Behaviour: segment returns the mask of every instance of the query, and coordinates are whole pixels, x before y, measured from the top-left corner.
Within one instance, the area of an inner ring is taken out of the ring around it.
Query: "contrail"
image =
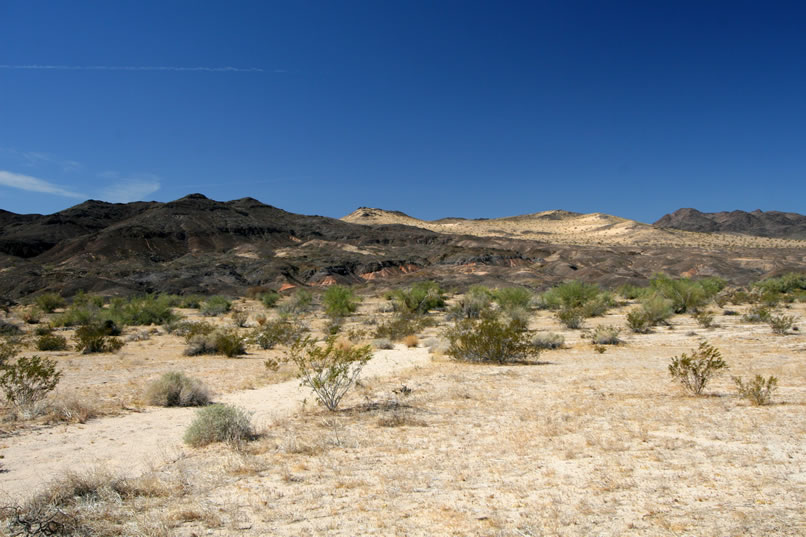
[[[181,72],[266,72],[262,68],[243,68],[227,66],[221,67],[190,67],[168,66],[114,66],[92,65],[88,66],[70,65],[41,65],[37,64],[25,65],[16,65],[0,64],[0,69],[27,70],[52,70],[75,71],[158,71]],[[278,73],[285,72],[284,70],[273,70],[272,72]]]

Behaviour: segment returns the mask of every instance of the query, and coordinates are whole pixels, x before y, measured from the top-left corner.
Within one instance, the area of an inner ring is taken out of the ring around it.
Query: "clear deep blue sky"
[[[396,1],[60,1],[0,0],[0,208],[17,212],[52,213],[90,198],[112,201],[171,200],[196,191],[220,201],[249,196],[290,211],[339,217],[362,205],[401,210],[419,218],[508,216],[558,208],[582,212],[598,211],[650,222],[677,208],[806,211],[806,6],[803,2],[567,1],[548,2]]]

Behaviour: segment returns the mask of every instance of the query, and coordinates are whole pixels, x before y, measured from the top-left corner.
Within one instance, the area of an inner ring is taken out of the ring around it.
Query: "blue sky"
[[[167,201],[197,191],[220,201],[248,196],[290,211],[339,217],[362,205],[401,210],[419,218],[508,216],[558,208],[582,212],[599,211],[649,222],[682,206],[706,210],[758,209],[806,212],[806,4],[774,2],[586,2],[367,1],[60,1],[0,1],[0,208],[17,212],[53,213],[89,198],[120,202],[141,199]]]

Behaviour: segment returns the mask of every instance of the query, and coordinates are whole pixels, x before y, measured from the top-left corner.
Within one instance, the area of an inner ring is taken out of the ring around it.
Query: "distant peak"
[[[210,198],[208,198],[204,195],[200,193],[192,193],[180,199],[197,200],[207,200]]]

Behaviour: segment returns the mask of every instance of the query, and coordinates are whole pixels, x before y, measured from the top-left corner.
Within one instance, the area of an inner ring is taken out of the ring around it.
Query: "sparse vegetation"
[[[301,323],[293,323],[287,319],[281,318],[273,321],[267,321],[261,326],[256,327],[251,334],[251,340],[265,350],[274,348],[277,344],[284,345],[289,345],[301,337],[307,330]]]
[[[627,325],[632,332],[640,334],[645,334],[650,332],[652,328],[652,325],[647,314],[642,309],[633,309],[626,316]]]
[[[244,410],[235,406],[226,404],[214,404],[198,410],[193,421],[186,431],[184,437],[184,442],[193,447],[202,447],[212,443],[225,442],[234,446],[239,446],[255,437],[254,431],[249,414]]]
[[[225,297],[216,295],[208,298],[202,304],[200,310],[203,315],[208,316],[217,316],[229,312],[232,306],[231,301]]]
[[[111,352],[115,352],[124,346],[124,342],[115,336],[121,333],[113,321],[105,321],[107,322],[80,326],[75,332],[74,339],[76,349],[84,354]]]
[[[445,307],[445,302],[444,291],[440,288],[439,284],[433,281],[423,281],[415,284],[406,290],[396,290],[391,293],[391,298],[393,299],[396,311],[406,314],[425,314],[432,310]]]
[[[36,297],[35,302],[38,307],[43,311],[47,313],[53,313],[56,309],[66,307],[66,300],[57,293],[44,293]]]
[[[545,333],[540,333],[534,336],[532,343],[538,350],[548,350],[562,348],[565,343],[565,338],[560,334],[549,332]]]
[[[706,342],[702,342],[696,351],[692,351],[690,355],[683,353],[678,357],[674,357],[669,366],[669,371],[674,380],[678,380],[685,389],[694,395],[700,395],[710,380],[724,369],[729,368],[722,358],[719,350]]]
[[[529,333],[523,330],[514,323],[506,323],[492,316],[487,316],[477,321],[468,319],[458,322],[445,333],[450,343],[447,354],[460,361],[491,363],[503,364],[513,362],[521,362],[538,357],[540,350],[532,344]]]
[[[398,314],[391,319],[378,325],[374,334],[376,338],[385,338],[394,341],[400,341],[405,337],[411,335],[415,335],[424,328],[433,324],[427,317],[408,314]]]
[[[308,291],[304,289],[297,289],[296,292],[280,303],[277,308],[281,315],[298,314],[303,313],[309,310],[312,304],[313,298],[312,294]]]
[[[22,412],[29,412],[37,402],[45,398],[49,392],[56,388],[62,373],[56,370],[56,361],[34,355],[30,357],[21,357],[13,364],[3,366],[0,376],[0,388],[3,392],[6,401]]]
[[[718,278],[707,278],[696,281],[685,278],[675,279],[663,274],[658,274],[650,281],[650,286],[655,293],[671,301],[671,306],[674,312],[678,314],[695,311],[704,305],[720,291],[724,288],[726,282]]]
[[[275,307],[281,298],[281,295],[275,291],[271,290],[259,294],[259,299],[265,308],[269,309]]]
[[[330,411],[336,411],[342,399],[358,379],[363,368],[372,356],[372,350],[370,346],[357,346],[339,345],[334,337],[329,337],[321,344],[307,337],[296,342],[289,350],[289,359],[297,366],[299,379],[302,385],[310,387],[314,392],[320,402]]]
[[[595,345],[617,345],[621,343],[619,336],[621,332],[621,328],[609,325],[600,325],[595,327],[591,334],[591,342]]]
[[[181,372],[173,372],[164,373],[160,378],[152,383],[147,390],[146,398],[150,405],[169,407],[178,406],[182,407],[193,406],[203,406],[210,402],[209,390],[201,381],[188,376]]]
[[[713,313],[704,309],[693,314],[693,317],[700,327],[705,328],[710,328],[714,327],[714,321],[715,317]]]
[[[245,354],[246,350],[244,337],[239,334],[234,330],[220,329],[216,329],[208,333],[200,333],[187,337],[188,345],[183,353],[188,356],[192,356],[212,354],[221,354],[231,358]]]
[[[772,399],[772,395],[777,388],[778,380],[775,376],[770,376],[766,378],[760,375],[756,375],[752,380],[745,383],[741,377],[732,377],[740,396],[750,401],[754,405],[759,406],[771,404]]]
[[[795,325],[796,319],[794,316],[781,314],[782,315],[769,315],[767,322],[775,334],[782,335],[786,335]]]
[[[743,321],[750,323],[761,323],[768,322],[771,316],[770,310],[765,306],[758,305],[751,308],[746,314],[742,316]]]
[[[578,329],[582,326],[585,316],[582,308],[564,308],[554,313],[557,320],[569,329]]]
[[[339,318],[346,317],[352,314],[357,310],[358,304],[358,300],[352,289],[348,287],[339,285],[331,285],[325,292],[322,299],[326,313],[333,318]]]
[[[67,341],[65,337],[57,334],[46,334],[39,337],[36,342],[37,349],[41,351],[62,351],[68,349]]]
[[[464,296],[452,307],[448,313],[448,318],[452,320],[467,319],[478,319],[485,312],[489,310],[493,297],[493,293],[488,288],[481,286],[472,286]]]

